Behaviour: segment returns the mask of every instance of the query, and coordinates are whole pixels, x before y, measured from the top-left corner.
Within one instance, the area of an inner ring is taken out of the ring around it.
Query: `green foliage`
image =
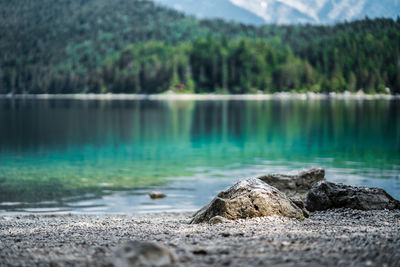
[[[168,89],[178,92],[193,92],[202,93],[206,92],[229,93],[255,93],[259,90],[268,90],[272,92],[276,90],[299,90],[315,83],[318,79],[318,75],[308,63],[287,53],[287,48],[274,48],[262,40],[241,39],[237,41],[218,40],[211,37],[207,39],[199,39],[192,44],[168,45],[158,42],[150,42],[129,46],[118,54],[106,59],[102,69],[96,74],[99,82],[102,87],[106,86],[112,92],[159,93]]]
[[[297,217],[298,220],[303,221],[305,220],[305,217],[302,215],[301,215]]]
[[[391,88],[392,93],[400,93],[400,21],[389,19],[364,20],[330,26],[292,25],[281,26],[273,25],[258,27],[216,20],[198,20],[175,11],[157,6],[152,1],[126,0],[55,0],[0,0],[0,93],[77,93],[81,92],[104,93],[159,93],[170,89],[177,92],[217,92],[236,93],[290,91],[341,92],[348,90],[354,92],[362,89],[369,93],[386,92],[386,87]]]
[[[291,60],[297,60],[288,57],[284,49],[278,49],[274,48],[264,41],[259,40],[243,39],[236,41],[216,40],[212,38],[198,40],[194,42],[190,57],[190,61],[192,68],[193,77],[197,84],[197,92],[214,92],[212,91],[235,93],[245,93],[254,88],[257,90],[274,90],[271,88],[279,88],[278,84],[280,78],[277,74],[279,69],[283,64],[287,64]],[[271,60],[272,56],[276,59]]]
[[[193,90],[193,82],[189,73],[188,50],[189,46],[185,44],[177,46],[172,46],[159,42],[148,42],[135,45],[130,45],[123,49],[121,53],[118,53],[106,59],[101,69],[94,74],[96,76],[100,86],[106,86],[112,93],[160,93],[168,89],[184,88],[188,81],[189,90]],[[91,91],[96,91],[94,87]]]

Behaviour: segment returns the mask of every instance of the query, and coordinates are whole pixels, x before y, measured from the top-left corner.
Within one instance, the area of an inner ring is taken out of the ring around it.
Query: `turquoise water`
[[[305,100],[189,101],[101,100],[56,100],[0,99],[0,213],[44,212],[103,213],[120,213],[194,210],[205,204],[218,192],[241,178],[261,175],[272,172],[284,172],[312,166],[320,166],[326,169],[328,180],[350,184],[382,187],[395,197],[400,199],[400,100]],[[167,198],[153,201],[146,194],[151,191],[161,191],[167,194]]]

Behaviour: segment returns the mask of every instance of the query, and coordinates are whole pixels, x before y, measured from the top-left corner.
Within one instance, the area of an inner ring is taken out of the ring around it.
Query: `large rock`
[[[379,188],[362,187],[352,186],[323,181],[314,185],[309,192],[306,199],[306,207],[308,211],[324,210],[336,208],[347,208],[363,210],[394,209],[400,209],[400,201],[396,200],[384,190]]]
[[[304,200],[308,192],[312,187],[317,182],[325,180],[325,173],[324,169],[320,168],[313,168],[309,169],[304,169],[296,172],[292,172],[287,174],[270,174],[265,176],[259,177],[259,179],[276,188],[286,194],[290,198]]]
[[[301,217],[306,214],[288,198],[282,192],[258,179],[254,178],[239,181],[238,183],[226,190],[219,193],[211,202],[196,213],[190,223],[196,223],[207,222],[212,218],[216,216],[221,216],[227,219],[233,220],[243,218],[248,218],[275,215],[297,218]]]
[[[152,242],[130,241],[123,245],[115,251],[114,256],[113,262],[115,266],[124,267],[154,266],[169,266],[172,264],[176,263],[176,257],[172,251],[165,247],[161,245]]]

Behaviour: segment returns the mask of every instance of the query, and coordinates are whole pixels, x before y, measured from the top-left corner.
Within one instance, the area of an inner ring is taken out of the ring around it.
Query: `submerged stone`
[[[296,205],[284,194],[277,189],[256,178],[249,179],[245,179],[238,182],[227,190],[221,192],[207,205],[195,213],[191,223],[196,223],[209,222],[212,217],[220,216],[230,220],[234,220],[244,218],[249,218],[276,215],[297,218],[304,215],[303,211]]]
[[[153,199],[158,199],[165,198],[166,196],[166,194],[159,192],[150,192],[149,195],[150,198]]]
[[[309,192],[306,199],[306,207],[308,211],[324,210],[336,208],[346,208],[363,210],[400,209],[400,202],[391,196],[384,190],[380,188],[353,186],[329,182],[325,181],[321,181],[313,186]]]

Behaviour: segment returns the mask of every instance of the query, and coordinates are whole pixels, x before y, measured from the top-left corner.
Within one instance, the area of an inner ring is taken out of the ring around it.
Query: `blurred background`
[[[179,1],[97,0],[0,0],[0,213],[70,212],[81,213],[120,213],[194,210],[205,204],[219,191],[242,178],[317,166],[325,167],[328,180],[350,184],[382,187],[395,197],[400,198],[400,101],[397,95],[400,91],[400,1],[344,0],[249,0]],[[251,100],[241,99],[210,100],[214,94],[256,94],[262,97]],[[168,100],[132,99],[123,94],[166,94]],[[178,99],[177,94],[206,94],[204,100]],[[167,193],[166,199],[151,200],[147,194],[155,190]],[[110,94],[96,98],[93,94]]]
[[[209,92],[224,93],[270,93],[286,91],[291,92],[355,92],[362,90],[367,93],[400,93],[400,88],[400,25],[399,21],[400,5],[398,0],[373,1],[369,0],[303,0],[254,0],[248,1],[232,0],[202,1],[180,0],[176,1],[98,0],[61,0],[56,2],[48,0],[1,0],[0,33],[0,94],[41,93],[160,93],[170,90],[178,92],[197,93]]]

